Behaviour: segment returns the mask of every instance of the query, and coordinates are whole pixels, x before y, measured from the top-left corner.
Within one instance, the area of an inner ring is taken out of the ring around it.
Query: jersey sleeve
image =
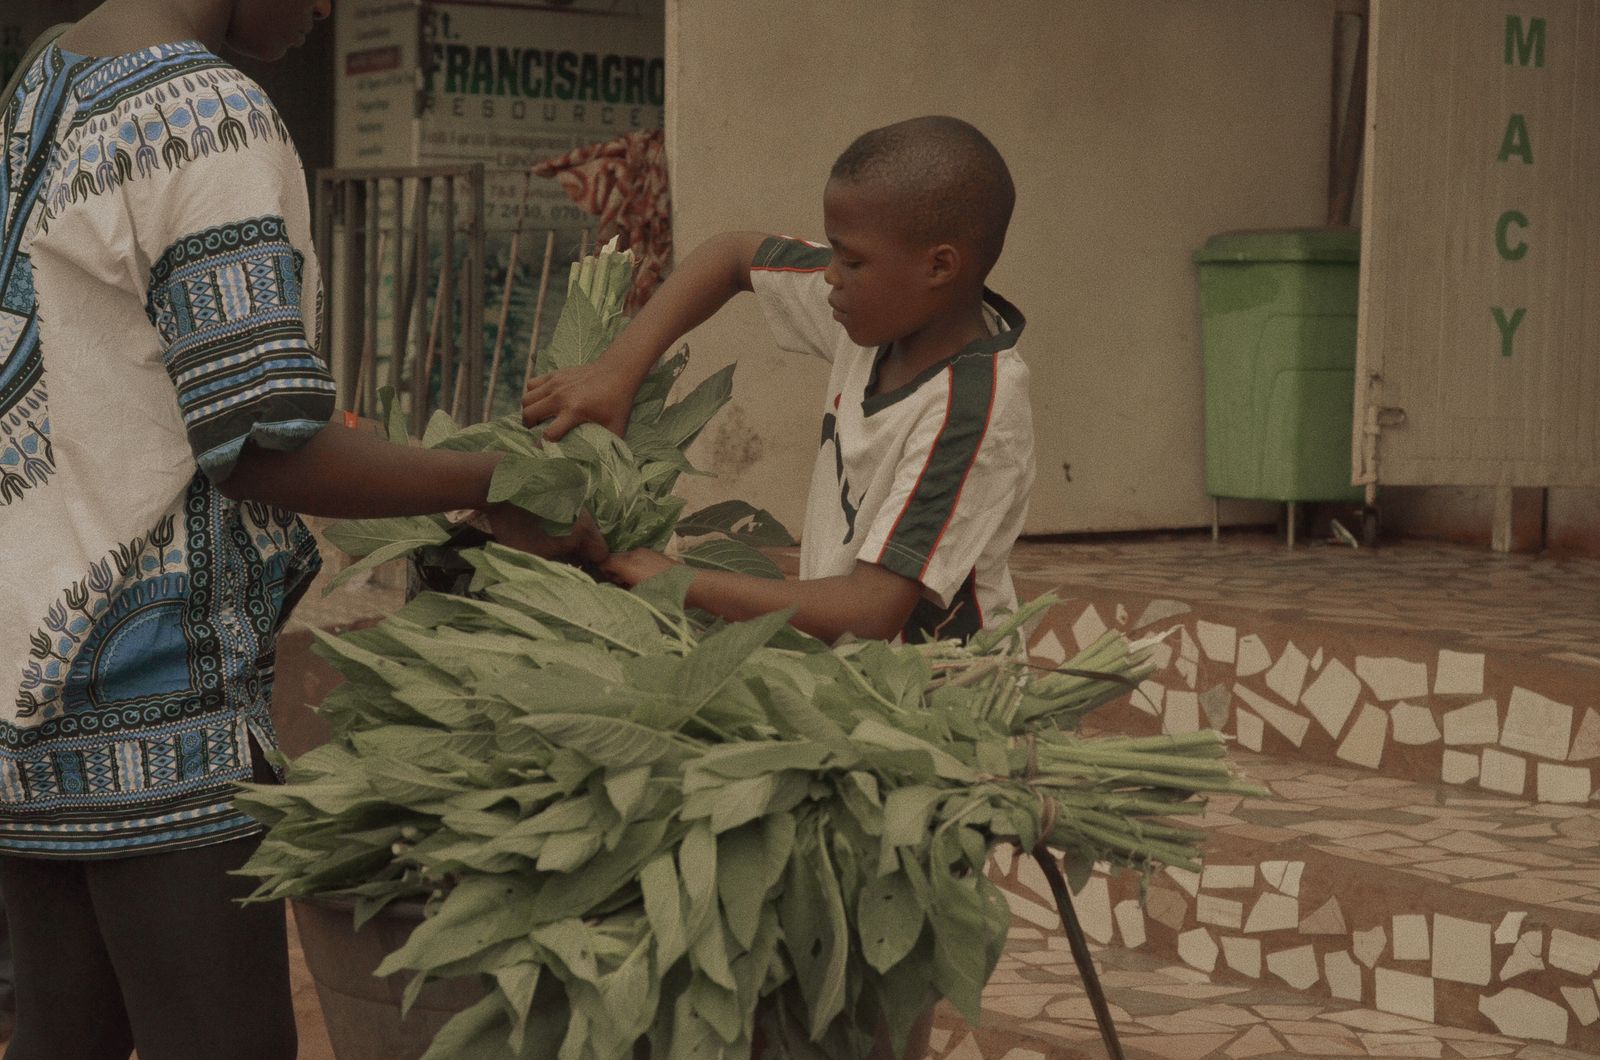
[[[320,282],[310,238],[304,171],[286,131],[260,88],[230,67],[207,71],[187,99],[172,81],[161,130],[162,172],[156,180],[129,182],[126,192],[138,256],[148,266],[144,279],[145,313],[159,335],[164,365],[174,385],[187,438],[199,467],[215,482],[228,477],[247,441],[268,449],[295,450],[328,423],[334,407],[334,381],[314,349],[320,313]]]
[[[833,255],[830,248],[774,235],[762,243],[750,265],[751,282],[778,346],[788,351],[816,356],[831,361],[839,326],[833,319],[824,273]]]
[[[1016,396],[1001,393],[997,356],[958,358],[948,370],[948,391],[944,407],[931,409],[910,433],[884,504],[856,556],[919,582],[941,607],[948,607],[998,533],[1014,523],[1017,497],[1026,496],[1032,481],[1031,422],[1024,394],[1019,408]]]

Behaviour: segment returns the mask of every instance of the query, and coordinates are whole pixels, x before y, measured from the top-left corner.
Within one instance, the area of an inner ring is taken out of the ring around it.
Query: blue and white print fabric
[[[103,858],[221,841],[257,830],[231,803],[232,784],[251,775],[250,744],[273,748],[270,704],[275,637],[320,563],[310,535],[293,514],[252,502],[230,502],[219,490],[247,441],[269,448],[297,448],[325,425],[333,411],[333,382],[315,353],[320,290],[301,166],[282,124],[260,87],[197,43],[178,43],[111,58],[90,58],[51,46],[28,71],[0,126],[0,566],[0,854]]]

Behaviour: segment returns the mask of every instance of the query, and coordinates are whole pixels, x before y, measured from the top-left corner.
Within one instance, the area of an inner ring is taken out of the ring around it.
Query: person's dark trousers
[[[16,1002],[15,997],[15,976],[8,922],[3,905],[3,890],[0,890],[0,1040],[8,1039],[14,1027]]]
[[[260,840],[255,837],[182,851],[95,861],[0,858],[0,880],[12,925],[16,967],[17,1021],[6,1060],[126,1060],[135,1045],[142,1060],[291,1060],[296,1054],[296,1035],[288,972],[285,913],[281,903],[241,906],[235,901],[252,890],[251,880],[227,874],[243,864]]]
[[[259,846],[259,836],[178,851],[100,860],[53,860],[0,856],[0,875],[15,962],[17,1023],[4,1060],[126,1060],[136,1046],[140,1060],[295,1060],[297,1043],[288,966],[285,912],[282,903],[240,905],[237,900],[252,892],[254,879],[232,875]],[[272,782],[271,769],[258,760],[255,780]]]

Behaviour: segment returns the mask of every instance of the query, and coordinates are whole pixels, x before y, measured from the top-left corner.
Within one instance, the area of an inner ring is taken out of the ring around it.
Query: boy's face
[[[868,185],[830,180],[824,191],[824,221],[826,234],[834,253],[824,276],[832,291],[828,299],[835,317],[855,344],[868,348],[883,345],[917,331],[936,311],[934,272],[930,268],[930,249],[908,240],[895,223],[895,205],[887,194]]]

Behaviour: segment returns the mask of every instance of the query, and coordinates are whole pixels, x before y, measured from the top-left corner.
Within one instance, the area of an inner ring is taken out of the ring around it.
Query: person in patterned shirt
[[[262,59],[277,59],[329,14],[329,0],[108,0],[41,52],[0,109],[0,512],[0,873],[17,955],[18,1020],[10,1060],[124,1060],[135,1046],[143,1060],[280,1060],[296,1054],[282,907],[237,905],[251,886],[233,875],[259,842],[260,826],[232,804],[236,782],[273,780],[271,698],[275,637],[320,565],[314,541],[295,514],[361,518],[484,508],[500,541],[547,555],[604,559],[604,545],[589,526],[567,539],[551,540],[520,510],[486,503],[496,456],[404,448],[334,423],[334,382],[316,353],[321,297],[301,163],[279,116],[261,89],[217,54],[226,47]]]

